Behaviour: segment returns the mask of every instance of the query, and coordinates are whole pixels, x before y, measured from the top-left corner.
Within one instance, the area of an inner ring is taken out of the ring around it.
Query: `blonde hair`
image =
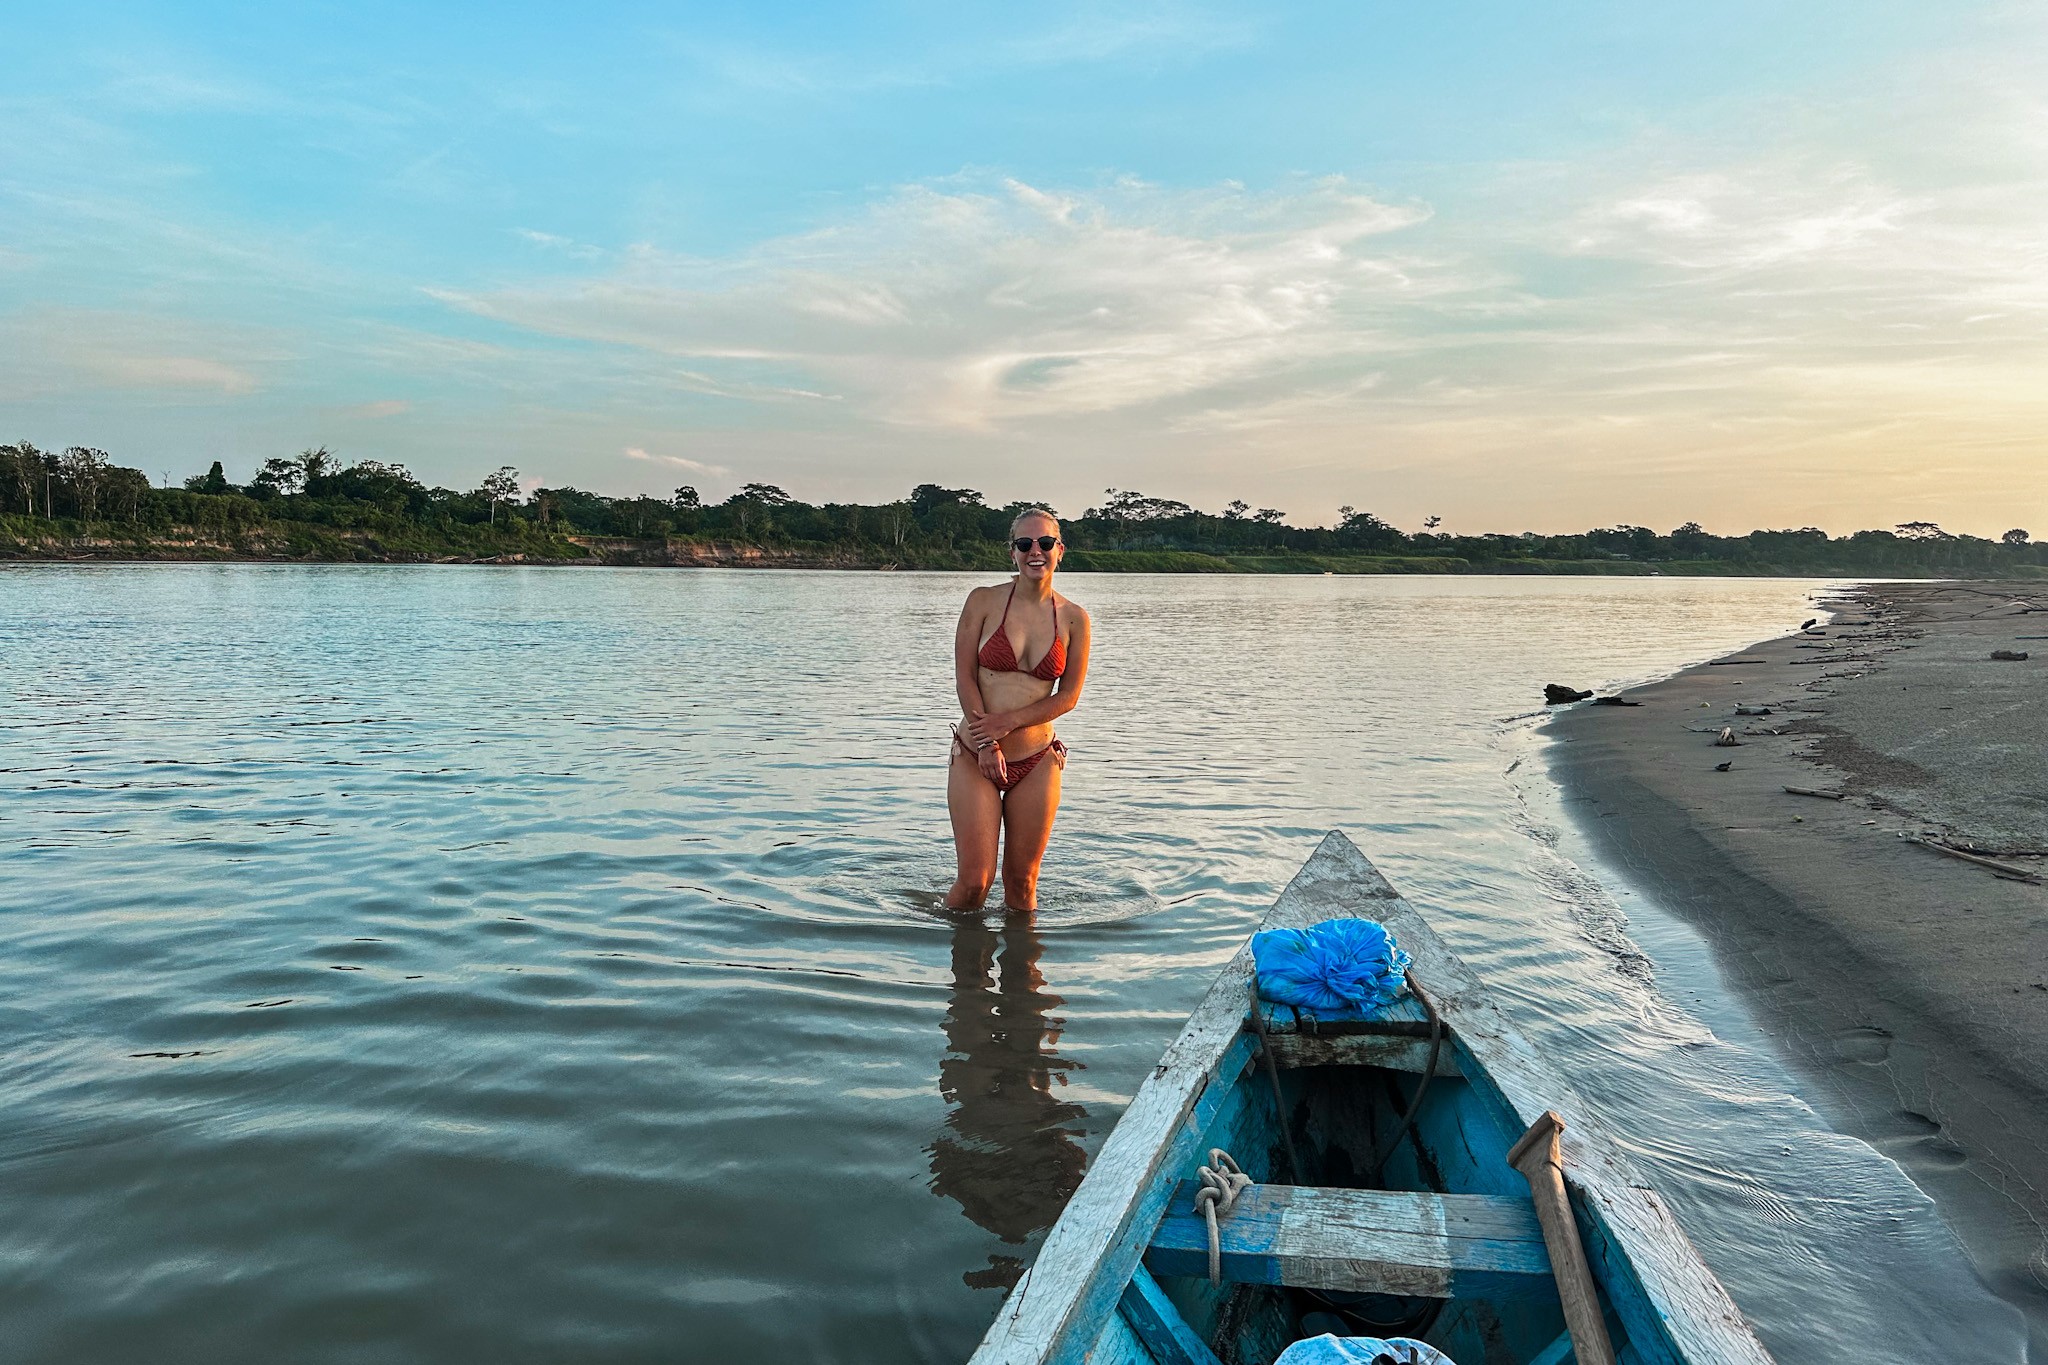
[[[1034,506],[1018,514],[1013,520],[1010,530],[1013,536],[1018,526],[1025,521],[1036,518],[1042,518],[1053,522],[1057,527],[1060,523],[1059,518],[1051,511],[1043,507]]]

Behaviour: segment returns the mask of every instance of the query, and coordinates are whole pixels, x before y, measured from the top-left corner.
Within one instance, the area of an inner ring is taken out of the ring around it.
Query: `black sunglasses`
[[[1042,551],[1048,552],[1062,543],[1058,537],[1047,535],[1035,538],[1035,544]],[[1012,543],[1015,551],[1028,553],[1034,545],[1034,537],[1018,537]]]

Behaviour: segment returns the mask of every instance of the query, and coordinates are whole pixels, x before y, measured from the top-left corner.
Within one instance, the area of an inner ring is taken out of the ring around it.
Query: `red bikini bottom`
[[[1055,737],[1048,746],[1020,759],[1006,759],[1005,779],[994,783],[998,791],[1005,794],[1022,783],[1041,761],[1052,754],[1063,768],[1068,751],[1064,743]],[[976,751],[969,747],[956,728],[953,733],[954,744],[971,758],[977,758]]]

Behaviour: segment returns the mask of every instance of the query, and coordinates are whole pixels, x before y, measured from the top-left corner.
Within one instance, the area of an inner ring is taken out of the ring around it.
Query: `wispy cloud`
[[[111,387],[153,389],[194,389],[238,397],[256,392],[259,381],[246,370],[206,357],[175,355],[124,355],[88,354],[80,358],[81,367],[97,375]]]
[[[723,466],[705,463],[681,456],[652,453],[640,447],[626,447],[622,453],[630,460],[667,465],[701,475],[720,477],[730,475],[731,470]]]
[[[1022,420],[1129,409],[1337,355],[1366,355],[1388,344],[1359,322],[1360,314],[1458,293],[1463,282],[1426,254],[1376,245],[1428,217],[1419,206],[1385,203],[1332,179],[1277,196],[1254,196],[1235,186],[1186,195],[1128,180],[1091,193],[1050,193],[1023,183],[905,187],[849,221],[763,245],[737,260],[709,263],[639,248],[613,273],[593,279],[483,293],[441,292],[465,310],[536,331],[696,359],[684,380],[730,397],[851,396],[867,416],[898,425],[983,430]],[[812,376],[812,382],[778,382],[776,373]]]
[[[260,391],[259,371],[287,358],[274,339],[248,328],[209,327],[174,318],[99,310],[37,309],[0,320],[0,349],[16,358],[0,375],[0,395],[20,400],[66,394],[119,394],[136,391],[201,398],[243,398]]]
[[[560,235],[523,227],[519,227],[512,230],[516,236],[538,247],[558,252],[575,259],[592,260],[601,259],[606,253],[602,248]]]
[[[273,112],[289,102],[275,90],[239,74],[224,72],[189,51],[147,50],[104,53],[96,62],[101,80],[97,97],[115,104],[152,113],[197,111],[239,113]]]
[[[411,411],[414,405],[408,400],[387,399],[373,401],[356,405],[344,410],[347,415],[375,420],[379,420],[402,415]]]
[[[1144,65],[1195,60],[1249,46],[1262,27],[1249,13],[1168,0],[1112,0],[1108,3],[1031,6],[997,10],[903,40],[855,51],[705,40],[690,34],[670,34],[667,44],[714,87],[769,98],[821,98],[957,85],[1003,71],[1129,61]]]

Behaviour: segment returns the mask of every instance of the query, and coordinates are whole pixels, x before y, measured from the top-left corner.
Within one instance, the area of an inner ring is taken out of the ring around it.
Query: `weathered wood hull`
[[[1509,1147],[1545,1109],[1565,1117],[1563,1154],[1572,1209],[1620,1360],[1641,1365],[1768,1365],[1769,1357],[1659,1200],[1625,1162],[1587,1108],[1488,1001],[1479,983],[1347,839],[1332,832],[1268,913],[1265,927],[1298,927],[1347,916],[1378,919],[1392,929],[1445,1025],[1442,1046],[1432,1049],[1422,1006],[1406,996],[1383,1022],[1307,1032],[1283,1012],[1263,1011],[1274,1072],[1263,1066],[1251,1018],[1249,949],[1228,964],[1129,1107],[973,1357],[974,1365],[1174,1365],[1271,1361],[1289,1342],[1324,1330],[1425,1339],[1462,1364],[1508,1362],[1548,1365],[1571,1358],[1559,1298],[1523,1178],[1505,1160]],[[1223,1225],[1223,1285],[1209,1283],[1207,1227],[1192,1209],[1192,1177],[1211,1147],[1229,1151],[1257,1183]],[[1289,1140],[1302,1171],[1287,1170]]]

